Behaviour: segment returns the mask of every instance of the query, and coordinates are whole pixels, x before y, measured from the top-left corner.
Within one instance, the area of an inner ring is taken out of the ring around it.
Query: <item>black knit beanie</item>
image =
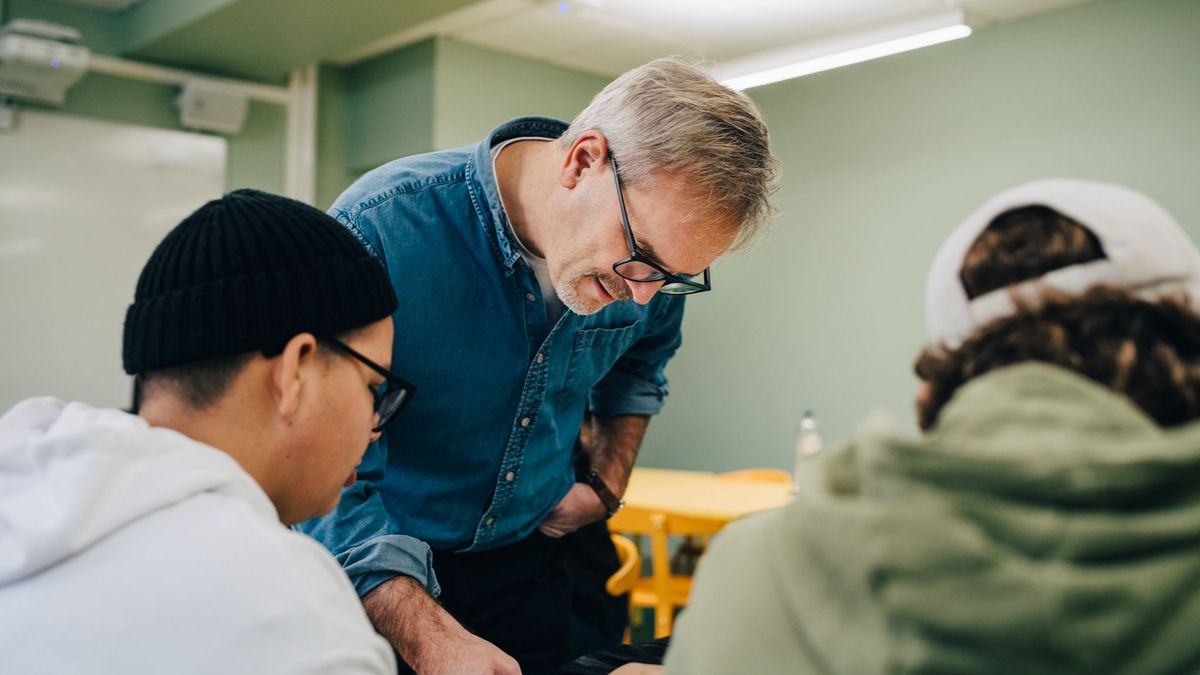
[[[244,352],[260,351],[269,356],[277,355],[293,336],[306,332],[327,337],[389,317],[397,308],[397,300],[383,266],[335,219],[303,202],[244,188],[207,203],[176,226],[156,248],[139,276],[133,304],[128,308],[124,324],[123,367],[128,374],[138,374]]]

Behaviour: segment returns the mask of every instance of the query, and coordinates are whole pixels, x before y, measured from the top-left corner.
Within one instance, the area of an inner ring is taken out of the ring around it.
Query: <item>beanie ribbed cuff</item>
[[[304,332],[329,337],[391,316],[398,303],[384,267],[335,219],[301,202],[243,189],[206,205],[174,229],[155,251],[140,277],[135,301],[126,312],[122,361],[127,374],[138,374],[246,352],[278,353],[291,338]]]

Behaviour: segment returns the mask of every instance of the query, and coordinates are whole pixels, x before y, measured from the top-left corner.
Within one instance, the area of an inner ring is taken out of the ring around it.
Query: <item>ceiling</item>
[[[681,54],[713,64],[780,48],[802,46],[889,27],[960,7],[974,28],[1096,0],[688,0],[336,0],[14,0],[14,7],[69,6],[75,15],[94,14],[121,39],[107,38],[123,56],[251,79],[279,81],[293,68],[319,62],[352,63],[434,36],[449,37],[472,45],[610,77],[660,55]]]
[[[478,46],[606,76],[615,75],[655,57],[679,53],[712,64],[771,50],[820,42],[853,33],[874,30],[946,12],[955,7],[963,9],[974,27],[1090,1],[1086,0],[964,0],[952,4],[942,0],[696,0],[568,0],[549,2],[535,0],[484,0],[459,13],[466,16],[486,6],[496,7],[496,13],[453,25],[453,14],[439,19],[438,33]]]

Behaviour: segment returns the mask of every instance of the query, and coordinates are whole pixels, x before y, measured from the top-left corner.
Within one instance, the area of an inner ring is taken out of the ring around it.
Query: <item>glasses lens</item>
[[[398,388],[387,391],[378,401],[376,408],[378,423],[377,429],[381,429],[399,409],[401,409],[407,398],[408,393],[406,389]]]
[[[633,281],[656,281],[664,279],[665,275],[659,270],[651,266],[637,260],[630,260],[623,263],[618,264],[613,268],[620,276]]]
[[[669,283],[662,286],[658,292],[673,295],[678,295],[696,293],[704,289],[699,286],[681,283]]]

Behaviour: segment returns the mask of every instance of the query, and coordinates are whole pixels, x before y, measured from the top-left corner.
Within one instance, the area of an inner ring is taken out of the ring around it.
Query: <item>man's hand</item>
[[[374,589],[363,598],[363,606],[377,631],[386,638],[406,662],[420,675],[520,675],[520,668],[515,660],[490,643],[470,633],[447,612],[411,577],[397,576]]]
[[[556,538],[564,536],[584,526],[602,519],[607,515],[606,509],[593,489],[585,484],[577,482],[537,528],[545,535]]]

